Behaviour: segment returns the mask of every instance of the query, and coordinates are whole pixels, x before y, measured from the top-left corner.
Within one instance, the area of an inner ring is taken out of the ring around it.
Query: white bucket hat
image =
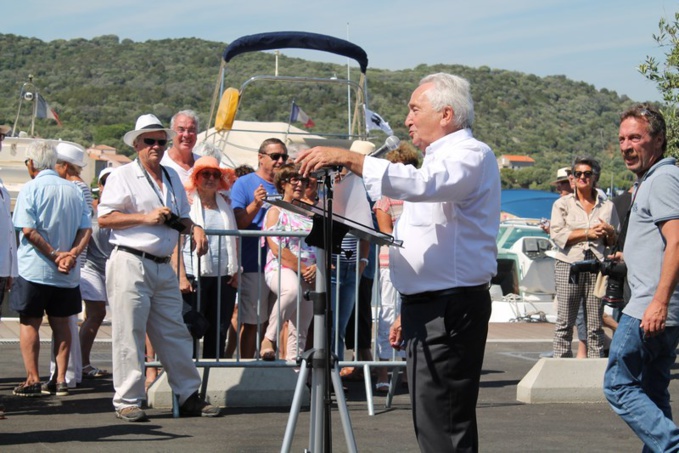
[[[84,167],[88,164],[85,159],[85,150],[79,146],[69,143],[61,142],[56,145],[57,158],[58,160],[70,163],[79,167]]]
[[[139,135],[150,132],[157,131],[165,131],[168,140],[174,138],[177,134],[172,130],[164,127],[159,119],[154,114],[144,114],[139,117],[136,122],[135,129],[126,133],[123,139],[124,143],[134,148],[134,142]]]

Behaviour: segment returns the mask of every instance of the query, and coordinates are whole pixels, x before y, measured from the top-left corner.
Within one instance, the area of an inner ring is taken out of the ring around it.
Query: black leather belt
[[[120,245],[116,245],[116,249],[147,259],[160,264],[165,264],[170,262],[171,257],[159,257],[149,253],[145,252],[132,248]]]
[[[434,291],[430,291],[407,295],[401,294],[402,302],[407,304],[429,302],[440,298],[444,298],[449,296],[474,293],[488,291],[490,287],[490,284],[486,283],[477,286],[461,287],[457,287]]]

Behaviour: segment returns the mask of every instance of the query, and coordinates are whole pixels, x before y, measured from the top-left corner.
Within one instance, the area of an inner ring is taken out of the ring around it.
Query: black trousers
[[[402,325],[404,338],[407,342],[407,368],[414,425],[418,443],[422,452],[478,452],[478,438],[476,412],[480,378],[491,311],[491,300],[488,290],[469,293],[451,295],[414,303],[402,302]]]
[[[201,293],[201,302],[200,311],[208,321],[210,325],[205,334],[203,342],[203,358],[225,358],[225,346],[228,329],[230,325],[234,309],[237,289],[228,284],[230,276],[220,277],[200,277]],[[184,313],[192,308],[197,308],[197,293],[182,294],[184,302]],[[221,294],[218,290],[221,279]],[[219,317],[217,317],[219,305]],[[193,357],[196,358],[196,350]]]
[[[373,283],[373,279],[361,276],[359,284],[359,291],[358,298],[348,322],[345,335],[345,345],[347,349],[351,349],[355,351],[358,349],[368,349],[371,347],[372,333],[372,310],[371,306]],[[356,333],[355,324],[356,324],[355,317],[358,310],[358,348],[356,348],[355,341]]]

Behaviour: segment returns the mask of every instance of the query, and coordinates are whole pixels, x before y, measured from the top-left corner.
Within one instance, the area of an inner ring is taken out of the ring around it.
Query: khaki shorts
[[[238,295],[238,310],[241,323],[255,325],[259,323],[263,324],[267,322],[276,299],[276,295],[272,293],[267,285],[263,274],[254,272],[242,273],[240,276],[240,291]],[[257,316],[258,298],[261,298],[259,317]]]

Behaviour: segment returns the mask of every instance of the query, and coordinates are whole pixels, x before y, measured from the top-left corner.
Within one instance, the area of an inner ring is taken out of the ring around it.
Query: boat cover
[[[235,56],[249,52],[288,48],[296,48],[323,51],[333,53],[356,60],[360,67],[362,73],[365,74],[368,66],[368,58],[366,52],[360,47],[348,41],[330,36],[315,33],[303,32],[285,31],[283,32],[270,32],[243,36],[237,39],[227,46],[223,53],[223,58],[226,63],[230,62]]]

